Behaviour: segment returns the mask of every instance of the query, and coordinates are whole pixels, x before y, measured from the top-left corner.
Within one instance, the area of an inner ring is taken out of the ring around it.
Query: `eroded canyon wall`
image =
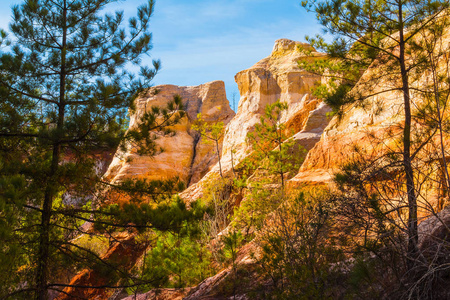
[[[177,95],[181,96],[186,114],[180,122],[171,129],[176,133],[172,136],[162,136],[155,142],[165,150],[152,157],[138,154],[136,150],[131,145],[127,145],[127,152],[117,152],[104,178],[114,183],[126,178],[169,179],[177,176],[188,185],[197,182],[218,160],[214,147],[205,143],[196,131],[191,129],[191,125],[197,118],[197,114],[201,112],[203,119],[207,122],[223,122],[227,124],[235,114],[231,109],[225,93],[225,87],[223,81],[214,81],[202,85],[183,87],[172,85],[160,85],[149,90],[136,100],[136,112],[130,118],[130,127],[135,126],[141,115],[155,106],[163,107]]]
[[[254,130],[256,124],[260,122],[260,118],[263,114],[266,106],[279,100],[288,104],[288,109],[281,117],[280,122],[285,123],[288,131],[292,133],[298,144],[307,150],[311,149],[319,139],[329,120],[326,115],[332,110],[312,95],[312,90],[317,83],[321,82],[323,77],[309,73],[298,66],[298,60],[312,60],[325,57],[322,53],[316,52],[310,45],[286,39],[281,39],[276,41],[271,54],[251,67],[236,74],[235,79],[241,95],[237,112],[235,116],[226,127],[222,150],[221,163],[223,174],[229,174],[233,166],[237,166],[252,150],[247,141],[247,135]],[[185,199],[191,201],[201,197],[203,183],[220,171],[217,163],[208,174],[197,184],[193,185],[180,195]]]
[[[279,100],[288,104],[288,109],[282,116],[280,122],[286,123],[288,130],[297,133],[303,130],[320,134],[326,125],[326,118],[320,118],[319,122],[311,122],[317,114],[324,115],[328,110],[321,101],[312,96],[312,89],[317,82],[321,81],[321,76],[311,74],[299,68],[298,61],[304,59],[313,59],[324,55],[316,52],[310,45],[285,39],[281,39],[276,41],[270,56],[261,60],[251,67],[236,74],[235,79],[241,95],[237,113],[226,129],[223,146],[222,157],[225,172],[231,168],[231,149],[236,150],[233,159],[235,163],[239,163],[251,150],[246,140],[247,134],[253,130],[256,124],[260,122],[260,118],[263,114],[266,106]],[[311,51],[310,58],[302,50]]]

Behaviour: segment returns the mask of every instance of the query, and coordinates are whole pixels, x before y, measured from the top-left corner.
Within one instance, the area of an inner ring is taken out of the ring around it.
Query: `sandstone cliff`
[[[136,100],[136,113],[130,117],[130,127],[134,126],[141,115],[153,106],[163,106],[173,99],[173,95],[181,95],[187,115],[174,127],[175,135],[162,137],[157,140],[157,144],[162,147],[164,151],[152,157],[146,156],[140,156],[129,144],[126,153],[117,153],[105,175],[105,179],[114,182],[127,178],[168,179],[178,177],[189,185],[196,182],[218,161],[213,146],[204,143],[199,135],[191,129],[192,122],[197,119],[197,114],[201,113],[205,122],[217,122],[221,121],[227,124],[234,115],[225,94],[225,87],[223,81],[215,81],[198,86],[182,87],[171,85],[162,85],[152,88]]]
[[[356,147],[369,151],[373,151],[380,148],[380,141],[386,141],[386,133],[390,130],[399,129],[399,124],[402,118],[402,103],[403,99],[400,92],[382,92],[391,88],[387,83],[370,84],[371,78],[380,70],[374,69],[369,69],[364,73],[354,90],[365,90],[366,95],[374,94],[364,100],[364,103],[357,103],[349,105],[343,109],[343,116],[334,116],[331,120],[321,136],[320,140],[308,154],[297,175],[290,181],[293,186],[303,183],[325,183],[330,181],[337,170],[355,154]]]
[[[403,95],[401,91],[401,79],[399,75],[380,76],[380,74],[389,74],[390,66],[385,64],[381,65],[375,61],[370,68],[366,70],[352,91],[358,101],[344,107],[342,116],[334,116],[323,132],[319,141],[309,152],[297,175],[289,181],[291,186],[297,186],[301,184],[319,184],[331,182],[334,175],[344,164],[352,160],[364,158],[381,161],[386,153],[403,153],[404,104]],[[418,70],[417,74],[413,72],[410,78],[412,116],[412,125],[411,136],[412,140],[411,151],[414,155],[415,172],[420,176],[427,178],[432,182],[425,188],[420,188],[419,194],[425,198],[428,203],[422,207],[422,216],[428,216],[432,205],[438,211],[444,207],[442,196],[437,194],[441,184],[446,185],[443,173],[443,156],[439,149],[443,146],[446,160],[450,160],[450,155],[447,150],[450,143],[450,137],[447,132],[443,132],[442,141],[438,130],[429,131],[430,122],[435,122],[439,119],[436,108],[435,100],[425,95],[433,93],[433,79],[431,73]],[[445,55],[440,57],[436,73],[448,73],[447,59]],[[443,123],[446,124],[450,116],[448,111],[442,109],[439,113]],[[408,64],[413,65],[417,58],[410,54],[407,60]],[[448,42],[449,35],[441,38]]]
[[[316,134],[318,139],[326,124],[325,113],[330,110],[322,103],[312,96],[311,91],[317,82],[321,80],[320,76],[308,73],[298,67],[298,61],[307,58],[301,49],[312,51],[312,57],[320,57],[324,55],[316,52],[309,45],[285,39],[281,39],[276,41],[270,56],[258,62],[250,68],[236,74],[235,80],[238,85],[241,97],[239,102],[237,114],[227,127],[223,145],[222,158],[225,171],[231,170],[231,150],[235,149],[235,153],[233,157],[234,163],[239,163],[249,152],[249,146],[246,142],[247,133],[251,132],[263,113],[266,106],[279,100],[288,104],[288,110],[279,121],[287,124],[288,129],[295,133],[302,132],[310,132]],[[322,115],[317,119],[316,115]],[[305,145],[308,149],[311,145]]]
[[[303,148],[310,150],[320,138],[322,132],[328,123],[327,114],[331,109],[312,95],[312,88],[323,79],[319,76],[309,73],[298,67],[298,61],[304,59],[312,60],[316,58],[322,58],[323,54],[316,52],[310,45],[285,39],[280,39],[275,42],[271,55],[263,59],[250,68],[236,74],[235,78],[241,95],[236,115],[226,127],[222,150],[222,170],[224,174],[231,173],[232,165],[237,166],[251,151],[246,139],[248,133],[254,129],[255,124],[259,123],[265,107],[279,100],[288,104],[288,109],[281,118],[280,122],[285,123],[289,132],[294,133],[294,137]],[[217,164],[203,179],[199,184],[193,185],[180,195],[190,202],[202,195],[202,183],[215,174],[219,173],[219,168]],[[310,56],[305,54],[304,50],[311,52]]]

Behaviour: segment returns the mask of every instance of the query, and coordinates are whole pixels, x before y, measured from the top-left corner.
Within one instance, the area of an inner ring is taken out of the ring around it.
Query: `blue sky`
[[[300,0],[156,0],[155,12],[152,20],[151,29],[153,33],[153,48],[149,58],[144,58],[143,62],[149,61],[153,58],[159,58],[162,62],[162,71],[155,77],[154,84],[196,85],[215,80],[224,80],[228,98],[231,102],[233,92],[238,92],[237,86],[234,81],[234,76],[237,72],[248,68],[261,59],[269,55],[276,39],[287,38],[304,42],[305,35],[313,35],[321,31],[313,13],[306,12],[300,5]],[[11,5],[23,2],[20,0],[0,0],[0,28],[7,29],[11,16]],[[126,15],[131,15],[144,0],[128,0],[110,5],[111,9],[124,10]]]

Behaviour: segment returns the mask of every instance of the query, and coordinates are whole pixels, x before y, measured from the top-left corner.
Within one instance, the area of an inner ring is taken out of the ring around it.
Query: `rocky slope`
[[[176,135],[160,137],[156,143],[165,150],[152,157],[139,155],[132,146],[128,145],[126,153],[117,153],[105,175],[106,180],[116,182],[126,178],[166,179],[178,177],[188,185],[196,182],[219,160],[212,145],[205,144],[201,137],[191,129],[191,125],[197,118],[197,114],[201,113],[205,122],[217,122],[221,121],[227,124],[234,115],[225,94],[225,87],[223,81],[215,81],[197,86],[183,87],[171,85],[162,85],[152,88],[136,100],[136,112],[130,118],[130,127],[134,126],[143,113],[150,110],[152,106],[164,107],[176,94],[182,97],[184,106],[187,114],[173,129]]]

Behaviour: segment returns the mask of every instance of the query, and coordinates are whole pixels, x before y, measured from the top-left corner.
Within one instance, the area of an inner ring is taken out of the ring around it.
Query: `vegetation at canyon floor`
[[[208,174],[200,183],[203,193],[193,202],[175,195],[184,190],[183,182],[176,178],[166,180],[126,179],[106,183],[96,169],[96,163],[104,152],[119,149],[117,156],[129,151],[152,157],[165,152],[156,140],[177,133],[174,128],[188,118],[181,97],[177,95],[163,107],[148,108],[131,128],[126,128],[128,110],[135,112],[137,98],[146,92],[160,65],[156,60],[152,68],[140,66],[140,58],[151,49],[150,18],[153,12],[153,0],[138,8],[137,15],[123,28],[123,13],[100,15],[101,10],[115,0],[29,0],[13,9],[12,40],[2,31],[0,60],[0,299],[81,299],[135,296],[153,289],[192,287],[220,272],[210,297],[244,297],[258,299],[443,299],[449,296],[450,250],[447,210],[450,184],[447,144],[450,130],[448,103],[450,92],[448,47],[444,39],[450,30],[447,1],[305,1],[304,6],[316,13],[321,23],[335,38],[329,45],[319,36],[308,41],[328,54],[322,59],[298,61],[300,68],[324,77],[321,85],[315,87],[314,94],[334,109],[334,128],[355,110],[372,111],[373,120],[389,111],[390,124],[375,132],[366,131],[360,140],[365,144],[342,145],[342,163],[333,176],[333,182],[294,185],[290,181],[299,170],[306,153],[282,119],[290,108],[288,104],[274,100],[266,106],[246,137],[247,151],[240,160],[233,161],[235,148],[231,148],[231,169],[226,171],[221,164],[220,146],[225,131],[223,122],[206,122],[200,114],[192,129],[213,142],[219,166],[219,174]],[[419,231],[419,220],[424,224],[434,222],[433,232]],[[130,72],[129,63],[141,67],[138,75]],[[401,98],[400,105],[386,101]]]

